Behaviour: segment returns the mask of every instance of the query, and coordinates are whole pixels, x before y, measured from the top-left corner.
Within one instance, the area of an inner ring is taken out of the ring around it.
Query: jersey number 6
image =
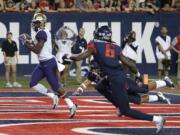
[[[110,43],[106,43],[106,45],[105,56],[109,58],[114,58],[115,56],[115,52],[114,48],[112,48]]]

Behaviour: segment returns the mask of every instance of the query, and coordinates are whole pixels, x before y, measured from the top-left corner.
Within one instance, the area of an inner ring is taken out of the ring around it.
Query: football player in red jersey
[[[180,26],[179,29],[179,35],[178,35],[173,39],[171,47],[178,55],[178,56],[177,65],[178,63],[177,70],[177,78],[180,80]],[[180,81],[178,82],[180,85]]]
[[[69,59],[77,61],[88,57],[91,55],[93,55],[101,70],[106,77],[107,75],[107,82],[102,86],[108,86],[111,91],[112,95],[112,98],[117,105],[123,115],[134,118],[144,120],[153,121],[156,125],[157,128],[156,133],[159,133],[163,128],[164,123],[165,125],[165,118],[161,116],[155,116],[143,113],[139,111],[130,108],[128,96],[126,89],[125,91],[126,83],[126,75],[122,68],[120,63],[118,62],[120,61],[130,68],[129,69],[134,73],[137,74],[138,72],[135,64],[129,61],[126,57],[122,55],[122,51],[120,47],[115,43],[111,41],[112,34],[111,29],[107,26],[102,26],[95,31],[94,39],[89,43],[87,48],[83,53],[76,55],[72,55]],[[66,56],[63,58],[66,59]]]

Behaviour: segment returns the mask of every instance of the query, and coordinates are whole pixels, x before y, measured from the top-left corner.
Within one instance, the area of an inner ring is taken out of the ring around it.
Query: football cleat
[[[55,94],[52,100],[53,108],[54,110],[57,106],[59,102],[59,97],[56,95]]]
[[[171,88],[174,88],[175,87],[174,84],[171,79],[167,76],[164,77],[164,81],[165,81],[167,86]]]
[[[164,102],[168,104],[171,104],[170,99],[165,97],[163,93],[162,92],[158,92],[157,94],[158,98],[158,100]]]
[[[69,118],[73,118],[75,116],[77,109],[77,104],[74,104],[72,108],[69,109]]]
[[[166,121],[166,119],[164,117],[160,116],[158,117],[160,117],[160,121],[155,123],[156,125],[157,130],[156,128],[156,134],[159,134],[162,130]]]

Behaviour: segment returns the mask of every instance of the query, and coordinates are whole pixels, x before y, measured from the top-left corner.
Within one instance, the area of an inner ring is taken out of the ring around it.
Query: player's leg
[[[86,88],[90,85],[92,81],[88,79],[87,79],[82,83],[80,85],[73,94],[74,96],[78,96],[82,94]]]
[[[39,65],[37,65],[32,74],[31,80],[30,83],[30,87],[36,91],[42,94],[46,95],[52,99],[56,98],[55,97],[55,94],[51,92],[49,92],[47,88],[43,85],[38,82],[43,79],[45,76],[43,72],[43,70],[41,66]]]
[[[127,89],[128,94],[142,93],[146,94],[147,93],[149,92],[147,85],[146,87],[145,85],[140,87],[136,85],[132,86],[129,86]]]
[[[159,116],[154,116],[140,112],[141,111],[134,110],[130,108],[129,103],[128,96],[125,90],[125,88],[124,84],[126,83],[125,78],[119,77],[115,77],[111,79],[110,78],[111,85],[110,83],[110,87],[112,91],[112,95],[114,99],[118,102],[118,105],[120,110],[123,115],[138,119],[146,120],[155,122],[157,127],[157,131],[158,133],[160,129],[161,130],[165,121],[163,117]]]
[[[180,79],[180,54],[178,54],[177,67],[177,78]]]
[[[81,71],[81,66],[83,61],[81,60],[82,61],[77,61],[75,62],[76,66],[76,81],[80,84],[82,82]]]
[[[158,94],[146,94],[142,95],[136,94],[128,94],[129,100],[131,103],[139,104],[144,103],[148,103],[155,102],[159,101],[158,102],[168,103],[166,104],[171,104],[170,100],[164,96],[164,94],[160,92],[156,93]]]
[[[64,87],[67,86],[67,81],[69,74],[69,69],[70,65],[67,64],[66,63],[65,68],[62,73],[61,78],[62,76],[62,84]]]
[[[158,72],[157,70],[158,74],[158,79],[161,79],[162,78],[162,74],[163,68],[162,59],[158,59],[158,70],[157,68]]]
[[[147,103],[150,102],[148,103],[153,102],[159,101],[159,97],[156,95],[152,95],[144,94],[146,95],[142,95],[141,98],[141,103]]]
[[[126,84],[126,89],[128,93],[129,94],[144,93],[148,93],[148,91],[149,93],[148,86],[140,84],[141,83],[136,84],[136,82],[130,78],[126,78],[127,86]]]
[[[133,94],[128,94],[128,98],[131,103],[137,104],[141,104],[142,103],[141,96],[139,94],[135,93]]]
[[[53,60],[48,61],[47,65],[48,65],[44,70],[45,75],[47,80],[51,86],[52,90],[60,97],[64,99],[70,109],[70,117],[72,117],[76,114],[75,113],[77,107],[72,101],[69,97],[68,99],[67,92],[62,88],[60,88],[60,86],[57,73],[56,70],[57,72],[57,64],[55,60],[56,59],[51,59]]]
[[[115,77],[109,81],[112,83],[110,83],[110,87],[112,91],[112,95],[115,101],[118,102],[118,106],[121,111],[121,112],[123,115],[139,119],[152,121],[153,117],[152,115],[148,115],[135,110],[130,109],[128,96],[126,91],[125,88],[124,84],[126,83],[125,78],[119,77]]]
[[[148,85],[149,92],[150,91],[154,90],[158,88],[167,87],[165,86],[172,88],[174,87],[174,85],[170,78],[166,76],[165,75],[164,80],[161,80],[150,82]]]
[[[169,76],[170,66],[170,64],[166,65],[163,65],[164,70],[164,74],[165,76]],[[169,59],[168,61],[170,61]]]
[[[109,82],[105,79],[101,80],[96,86],[95,89],[101,94],[110,102],[117,108],[118,107],[118,103],[113,99],[111,90],[110,89]]]
[[[176,61],[177,65],[177,80],[178,78],[177,82],[180,86],[180,54],[178,54],[178,60]]]
[[[42,89],[37,87],[41,87],[41,83],[39,86],[39,81],[43,79],[44,78],[44,74],[42,69],[40,65],[40,64],[36,66],[32,74],[31,80],[30,81],[30,85],[29,83],[30,87],[31,88],[32,88],[40,93],[44,94],[45,93],[43,89],[41,90]]]

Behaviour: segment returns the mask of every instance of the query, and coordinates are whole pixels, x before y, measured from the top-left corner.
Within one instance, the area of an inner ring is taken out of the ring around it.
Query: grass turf
[[[25,88],[23,89],[28,89],[29,87],[29,85],[30,77],[26,77],[22,76],[21,77],[17,77],[17,81],[21,84],[22,84],[22,89]],[[76,81],[75,77],[69,77],[67,84],[67,88],[75,88],[79,85]],[[6,86],[6,82],[4,78],[5,77],[0,77],[0,89],[6,89],[5,84]],[[171,76],[172,81],[174,82],[176,87],[179,88],[180,88],[180,85],[176,82],[180,81],[180,80],[177,79],[176,76]],[[47,88],[51,88],[50,87],[46,79],[44,79],[39,83],[41,83],[47,87]],[[149,79],[149,81],[151,81],[155,79],[155,80],[158,79],[154,76],[150,76]]]
[[[17,77],[17,82],[18,82],[23,86],[21,87],[26,89],[30,87],[29,86],[30,77]],[[67,84],[67,87],[76,87],[80,84],[77,83],[75,78],[73,77],[69,77]],[[2,89],[6,88],[6,83],[5,79],[1,77],[0,80],[0,89]],[[51,88],[50,87],[46,79],[44,79],[39,82],[41,83],[47,87],[47,88]]]

